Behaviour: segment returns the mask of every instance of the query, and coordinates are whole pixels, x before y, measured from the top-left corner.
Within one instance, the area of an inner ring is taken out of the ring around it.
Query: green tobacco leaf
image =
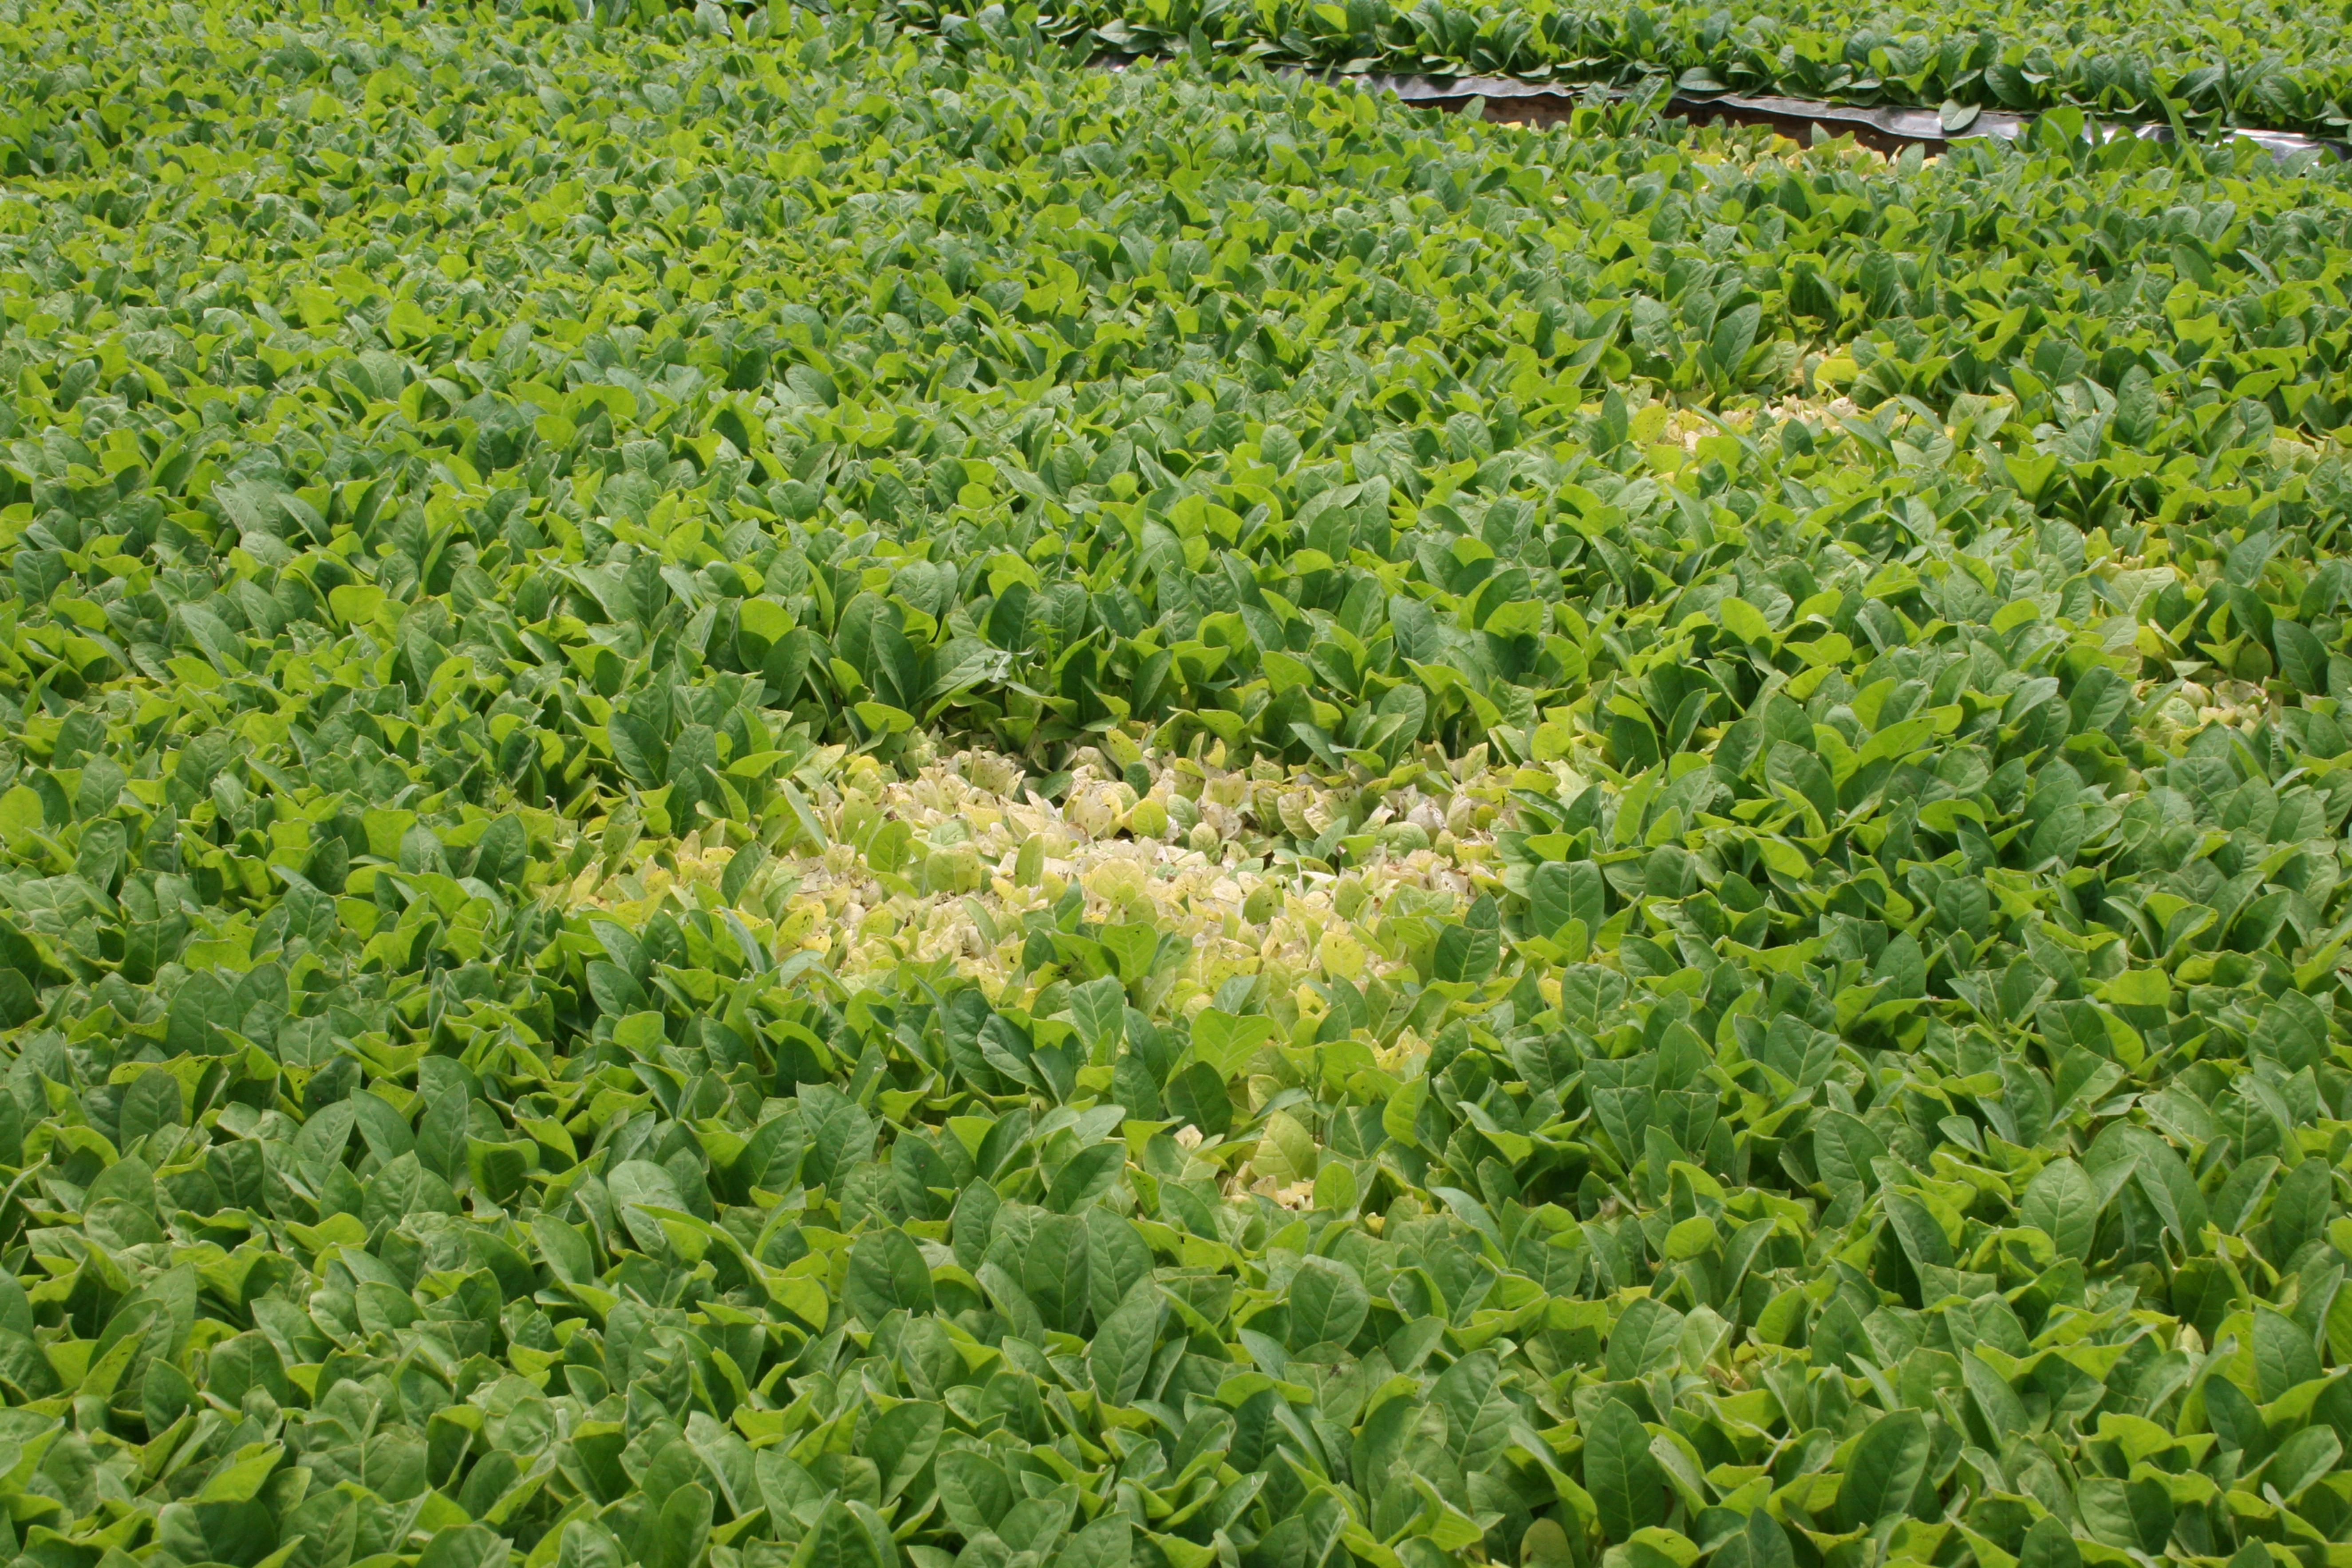
[[[1436,979],[1450,982],[1478,982],[1493,973],[1500,959],[1500,938],[1494,904],[1484,898],[1471,908],[1462,923],[1447,926],[1439,935],[1433,959],[1433,973]]]
[[[1087,1370],[1097,1394],[1116,1405],[1132,1405],[1150,1371],[1165,1302],[1156,1283],[1140,1279],[1112,1311],[1099,1321],[1087,1354]]]
[[[1856,1441],[1838,1494],[1837,1510],[1844,1529],[1863,1530],[1887,1517],[1906,1512],[1925,1474],[1932,1450],[1931,1436],[1920,1414],[1907,1409],[1893,1411],[1876,1419]]]
[[[1265,1042],[1272,1038],[1276,1031],[1273,1020],[1261,1016],[1239,1017],[1211,1007],[1192,1020],[1192,1052],[1196,1058],[1227,1079],[1242,1071]]]
[[[898,1405],[874,1420],[866,1450],[879,1474],[884,1501],[894,1500],[916,1479],[936,1453],[945,1420],[940,1405],[928,1401],[911,1401]]]
[[[1684,1316],[1660,1301],[1646,1297],[1632,1302],[1619,1317],[1609,1340],[1605,1373],[1612,1382],[1633,1381],[1674,1361],[1684,1324]]]
[[[1437,1380],[1432,1391],[1432,1399],[1446,1418],[1449,1448],[1466,1474],[1486,1469],[1510,1443],[1509,1426],[1524,1415],[1503,1383],[1499,1365],[1491,1354],[1482,1351],[1467,1355],[1449,1368]]]
[[[918,1245],[900,1229],[886,1228],[867,1233],[852,1247],[843,1297],[851,1310],[869,1324],[876,1324],[895,1310],[918,1314],[930,1310],[934,1298],[929,1271]]]
[[[2276,1489],[2280,1495],[2292,1501],[2322,1478],[2336,1471],[2343,1452],[2340,1439],[2333,1428],[2322,1426],[2307,1427],[2288,1437],[2273,1454],[2268,1471],[2268,1484]]]
[[[2083,1559],[2080,1551],[2063,1521],[2053,1516],[2045,1516],[2033,1523],[2025,1533],[2019,1556],[2020,1563],[2032,1568],[2080,1568]]]
[[[1128,1156],[1125,1145],[1117,1142],[1094,1145],[1078,1152],[1056,1173],[1046,1196],[1046,1206],[1060,1214],[1071,1214],[1113,1187],[1125,1167]]]
[[[1303,1260],[1289,1287],[1290,1340],[1294,1350],[1319,1344],[1349,1346],[1370,1313],[1372,1299],[1353,1268],[1339,1259],[1312,1257]]]
[[[1613,1398],[1603,1405],[1586,1436],[1584,1454],[1584,1484],[1598,1510],[1601,1528],[1609,1540],[1623,1541],[1638,1531],[1659,1523],[1664,1516],[1663,1472],[1650,1454],[1648,1431],[1630,1407]]]
[[[2290,1317],[2266,1306],[2257,1306],[2252,1328],[2252,1347],[2256,1381],[2264,1403],[2273,1402],[2293,1389],[2321,1376],[2321,1363],[2310,1331]]]
[[[2062,1254],[2087,1261],[2099,1217],[2098,1194],[2088,1177],[2072,1159],[2062,1157],[2043,1168],[2028,1185],[2021,1210],[2023,1219],[2049,1235]]]
[[[851,1509],[841,1501],[825,1502],[803,1542],[803,1550],[810,1568],[883,1568],[884,1560],[875,1540]]]
[[[1091,1047],[1101,1047],[1111,1041],[1123,1027],[1126,995],[1117,978],[1105,976],[1073,988],[1070,996],[1072,1017],[1083,1039]]]
[[[1529,903],[1534,925],[1541,934],[1555,934],[1571,920],[1582,920],[1589,931],[1598,929],[1605,916],[1605,888],[1600,868],[1587,861],[1563,862],[1550,861],[1538,866],[1529,879]]]

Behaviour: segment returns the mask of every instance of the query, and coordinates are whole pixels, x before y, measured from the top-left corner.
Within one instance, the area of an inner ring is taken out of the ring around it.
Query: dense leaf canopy
[[[1181,65],[1085,72],[995,15],[943,38],[789,11],[604,28],[518,14],[65,2],[1,8],[0,400],[0,1524],[26,1568],[1427,1568],[1480,1560],[1638,1568],[2329,1560],[2352,1535],[2346,849],[2352,192],[2242,153],[2092,144],[2072,122],[1929,165],[1666,126],[1599,105],[1542,135],[1420,117],[1355,90]]]

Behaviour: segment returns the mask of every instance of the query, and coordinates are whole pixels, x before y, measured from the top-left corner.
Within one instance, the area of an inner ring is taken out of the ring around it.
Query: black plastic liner
[[[1932,154],[1960,140],[1986,137],[2015,142],[2030,129],[2033,117],[1988,109],[1950,129],[1934,109],[1868,108],[1784,97],[1675,93],[1662,106],[1662,113],[1702,123],[1726,122],[1766,127],[1803,142],[1818,128],[1827,137],[1848,135],[1876,151],[1895,154],[1916,145]],[[1458,111],[1478,101],[1489,121],[1546,125],[1566,122],[1591,89],[1499,77],[1447,78],[1365,75],[1338,78],[1392,94],[1409,103]],[[2312,153],[2337,162],[2352,158],[2352,145],[2294,133],[2253,129],[2231,129],[2222,134],[2258,144],[2282,163]],[[2106,126],[2104,132],[2168,142],[2174,139],[2170,125]],[[1607,89],[1613,98],[1631,96],[1626,89]]]

